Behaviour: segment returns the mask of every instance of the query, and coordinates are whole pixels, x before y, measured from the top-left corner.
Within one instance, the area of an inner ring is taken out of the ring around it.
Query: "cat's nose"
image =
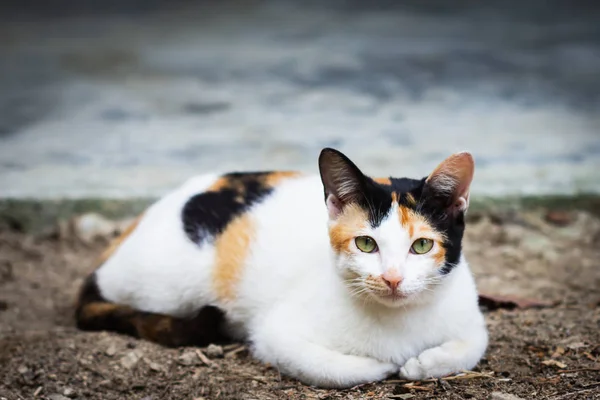
[[[393,290],[395,291],[402,281],[403,279],[401,275],[394,271],[386,271],[382,276],[382,278],[387,285]]]

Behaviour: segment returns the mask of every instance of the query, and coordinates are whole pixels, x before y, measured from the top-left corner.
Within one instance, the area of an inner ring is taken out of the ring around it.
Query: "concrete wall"
[[[0,197],[56,198],[158,196],[193,174],[214,170],[294,168],[316,172],[316,159],[322,146],[335,146],[346,153],[370,174],[421,177],[453,151],[471,150],[479,163],[473,192],[478,195],[496,195],[600,192],[600,7],[597,2],[501,1],[411,2],[308,1],[167,2],[149,1],[53,1],[2,2],[0,14]]]

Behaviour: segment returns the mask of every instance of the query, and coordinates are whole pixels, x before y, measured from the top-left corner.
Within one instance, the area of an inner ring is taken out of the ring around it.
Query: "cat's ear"
[[[322,182],[324,187],[326,204],[331,219],[335,219],[347,204],[355,203],[359,201],[364,194],[365,177],[355,164],[343,154],[336,150],[330,148],[326,148],[321,151],[319,158],[319,168]]]
[[[469,203],[470,187],[473,179],[475,166],[473,158],[471,154],[467,152],[460,152],[452,155],[442,162],[438,166],[426,179],[423,195],[436,201],[439,206],[447,208],[447,212],[454,215],[467,210]]]

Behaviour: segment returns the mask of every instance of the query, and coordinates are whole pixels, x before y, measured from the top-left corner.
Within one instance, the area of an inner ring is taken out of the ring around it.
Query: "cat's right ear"
[[[321,178],[324,188],[326,205],[331,219],[335,219],[342,211],[345,206],[359,201],[364,192],[364,187],[365,177],[355,164],[343,154],[335,149],[326,148],[321,151],[319,158],[319,167]]]

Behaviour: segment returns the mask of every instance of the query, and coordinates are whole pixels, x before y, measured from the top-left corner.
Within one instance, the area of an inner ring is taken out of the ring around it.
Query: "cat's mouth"
[[[395,301],[406,299],[408,296],[405,294],[401,292],[396,291],[391,293],[383,295],[379,295],[379,297],[383,298],[383,299]]]

